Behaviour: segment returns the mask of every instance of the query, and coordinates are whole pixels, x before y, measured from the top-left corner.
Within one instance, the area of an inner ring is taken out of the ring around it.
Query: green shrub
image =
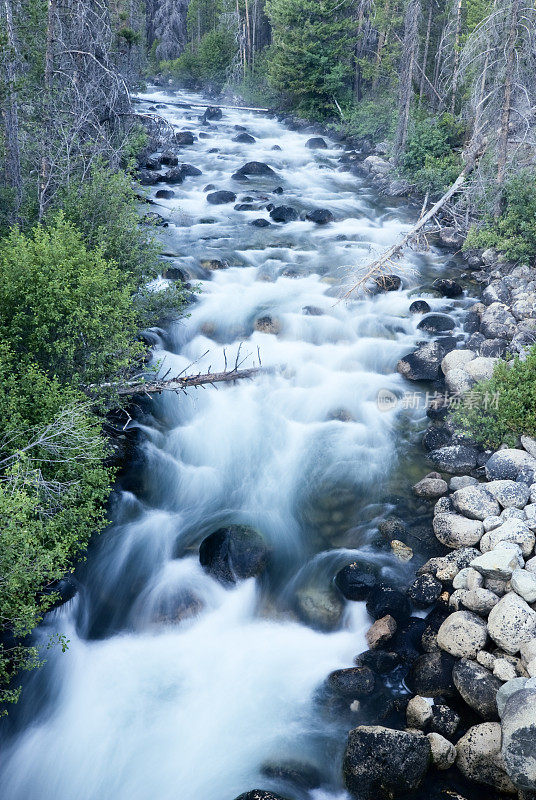
[[[203,36],[199,45],[197,55],[200,67],[200,75],[202,80],[214,83],[221,86],[225,83],[228,69],[237,51],[236,39],[230,31],[222,29],[210,31]]]
[[[529,350],[523,362],[517,355],[511,362],[499,361],[490,380],[479,383],[464,397],[460,405],[453,414],[453,422],[461,430],[486,447],[497,448],[503,443],[511,446],[515,445],[519,436],[523,434],[536,436],[536,346]]]
[[[525,170],[506,183],[503,194],[503,210],[499,217],[495,219],[490,212],[485,217],[481,227],[472,226],[463,248],[479,247],[483,248],[492,247],[505,254],[507,260],[534,262],[536,258],[536,172]]]
[[[160,62],[160,69],[164,75],[168,76],[181,85],[188,89],[194,89],[198,87],[201,79],[201,68],[197,54],[188,49],[180,55],[177,59]]]
[[[359,103],[353,103],[344,110],[345,116],[344,129],[352,135],[359,137],[369,137],[375,142],[392,139],[396,127],[397,113],[392,101],[386,98],[378,100],[364,100]]]
[[[127,373],[141,353],[141,345],[135,342],[138,326],[131,298],[136,285],[129,274],[124,272],[112,261],[106,260],[100,248],[89,249],[77,229],[60,214],[46,227],[38,226],[28,236],[15,229],[0,244],[0,321],[4,339],[23,360],[29,358],[50,374],[67,383],[99,383]]]
[[[0,345],[0,603],[2,610],[0,624],[0,707],[0,715],[5,712],[5,704],[18,700],[20,688],[11,682],[22,669],[31,669],[39,663],[38,654],[25,638],[40,621],[43,614],[57,598],[55,594],[41,591],[70,571],[92,534],[101,530],[105,522],[105,505],[114,473],[102,464],[108,450],[98,420],[87,408],[87,400],[70,387],[65,388],[34,364],[23,361],[3,341]]]
[[[462,168],[460,150],[463,142],[464,130],[463,124],[450,114],[444,113],[438,118],[417,117],[399,166],[403,175],[424,191],[438,192],[443,191],[455,180]]]

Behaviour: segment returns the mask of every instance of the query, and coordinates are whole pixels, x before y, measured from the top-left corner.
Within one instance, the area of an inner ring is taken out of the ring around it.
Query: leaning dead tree
[[[469,176],[474,170],[484,153],[485,145],[482,141],[476,149],[471,151],[466,157],[466,164],[462,171],[454,182],[440,199],[424,214],[424,208],[418,221],[399,241],[387,249],[377,258],[365,267],[362,275],[343,296],[347,298],[359,289],[364,288],[369,281],[373,279],[380,283],[393,273],[395,266],[396,259],[400,257],[404,249],[417,239],[427,224],[434,219],[439,212],[455,194],[459,192]]]

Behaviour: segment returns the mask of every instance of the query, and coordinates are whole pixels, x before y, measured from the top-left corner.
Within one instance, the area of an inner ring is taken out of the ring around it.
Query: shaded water
[[[423,409],[381,412],[376,401],[379,390],[412,391],[395,371],[396,362],[420,338],[408,309],[416,288],[430,283],[444,269],[445,255],[432,252],[405,262],[403,290],[338,302],[352,265],[364,263],[407,229],[416,211],[378,198],[369,186],[339,166],[342,150],[332,142],[327,150],[311,151],[304,145],[311,134],[294,132],[272,118],[240,111],[226,111],[223,120],[203,129],[196,112],[167,105],[158,111],[179,128],[208,133],[180,155],[204,173],[172,188],[177,196],[155,209],[171,222],[163,236],[168,261],[200,284],[201,293],[188,318],[155,333],[161,372],[218,370],[235,360],[240,343],[245,367],[259,360],[270,370],[256,379],[145,401],[137,423],[143,435],[139,458],[112,501],[112,523],[79,573],[81,592],[75,600],[48,618],[37,635],[44,644],[55,630],[68,635],[69,652],[47,651],[47,665],[29,679],[4,745],[0,784],[5,800],[227,800],[255,786],[277,790],[294,799],[308,794],[262,776],[262,763],[291,758],[317,764],[323,775],[323,787],[312,792],[314,800],[341,795],[340,760],[346,729],[319,711],[315,693],[330,670],[349,665],[366,646],[364,635],[369,623],[363,603],[343,608],[331,585],[335,572],[361,551],[392,576],[411,570],[372,546],[377,521],[389,511],[393,487],[412,482],[406,462],[411,456],[412,433],[422,423]],[[268,573],[228,589],[206,575],[198,564],[197,547],[204,536],[228,522],[252,525],[262,533],[271,548]],[[268,217],[267,201],[306,210],[329,207],[336,221],[322,228],[304,220],[258,229],[250,221]],[[230,176],[247,160],[267,161],[278,174],[237,184]],[[239,202],[254,203],[254,211],[207,204],[205,185],[236,191]],[[257,139],[248,145],[233,142],[237,123]],[[228,268],[210,272],[200,266],[203,259],[222,259]],[[144,107],[174,98],[158,91],[144,96]],[[263,317],[269,317],[278,334],[257,330]],[[431,307],[448,311],[448,301],[429,296]],[[321,626],[335,629],[321,630],[312,617],[321,608]]]

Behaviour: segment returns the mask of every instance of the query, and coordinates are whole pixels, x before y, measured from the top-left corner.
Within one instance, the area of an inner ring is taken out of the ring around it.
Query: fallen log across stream
[[[146,381],[140,380],[117,384],[110,383],[87,387],[89,390],[100,389],[114,389],[120,397],[129,396],[159,394],[165,391],[180,392],[192,387],[196,387],[251,378],[258,374],[268,371],[260,366],[246,369],[233,369],[220,372],[212,372],[178,376],[167,379],[159,379]]]

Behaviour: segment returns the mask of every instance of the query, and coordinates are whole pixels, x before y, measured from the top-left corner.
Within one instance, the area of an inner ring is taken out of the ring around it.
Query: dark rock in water
[[[450,696],[455,696],[455,688],[452,676],[452,671],[456,660],[453,656],[439,650],[420,655],[411,666],[406,681],[409,689],[415,694],[427,697]]]
[[[173,184],[182,184],[184,180],[184,176],[181,167],[172,167],[172,168],[166,172],[162,179],[167,182]]]
[[[60,607],[71,600],[78,594],[79,588],[74,579],[66,577],[54,582],[43,590],[43,595],[49,595],[53,594],[57,596],[52,606],[50,606],[48,610],[52,610]]]
[[[302,313],[306,315],[313,316],[319,316],[323,315],[324,312],[319,308],[315,306],[304,306],[302,309]]]
[[[203,188],[203,192],[207,193],[216,189],[216,186],[213,184],[208,184]]]
[[[240,182],[244,183],[249,182],[249,178],[244,174],[239,172],[235,172],[237,173],[232,174],[231,179]]]
[[[277,145],[272,146],[271,150],[272,149],[274,151],[280,151],[282,150],[281,146]]]
[[[446,314],[433,313],[426,316],[418,323],[417,327],[418,329],[434,333],[453,330],[455,326],[455,322]]]
[[[234,800],[286,800],[288,799],[281,796],[282,795],[277,795],[272,792],[259,789],[254,789],[240,795]]]
[[[401,287],[402,283],[401,278],[396,275],[387,275],[383,276],[380,276],[374,279],[373,282],[375,289],[380,292],[384,292],[397,291]]]
[[[298,214],[295,209],[289,206],[279,206],[274,208],[270,211],[270,215],[273,220],[277,222],[286,223],[298,219]]]
[[[177,144],[186,146],[194,144],[195,140],[194,135],[189,131],[181,131],[174,134],[174,140]]]
[[[145,169],[152,171],[156,171],[160,169],[163,162],[161,157],[156,156],[152,156],[145,159]]]
[[[411,601],[418,607],[425,608],[436,602],[441,594],[442,590],[442,584],[430,574],[418,576],[408,588],[408,595]]]
[[[255,138],[249,134],[245,132],[239,134],[232,139],[233,142],[242,143],[255,143]]]
[[[211,138],[211,136],[210,134],[203,131],[200,131],[199,134],[198,133],[200,139],[207,139]]]
[[[398,539],[403,541],[408,531],[408,526],[405,521],[396,516],[392,516],[380,522],[378,526],[378,530],[381,536],[390,542],[394,539]]]
[[[429,342],[401,359],[397,365],[397,370],[406,378],[410,380],[437,380],[440,376],[440,372],[441,362],[446,354],[444,347],[436,342]]]
[[[274,195],[275,194],[280,195],[284,193],[284,191],[283,187],[279,186],[273,190]]]
[[[237,124],[235,124],[234,127],[235,130],[241,132],[247,132],[247,128],[244,126]]]
[[[311,137],[306,143],[306,147],[310,149],[327,149],[327,144],[322,137]]]
[[[465,702],[485,720],[494,720],[498,718],[496,695],[502,684],[500,680],[485,668],[475,661],[463,658],[456,663],[452,673],[455,686]]]
[[[367,611],[372,618],[377,620],[387,615],[391,615],[397,622],[405,622],[410,615],[411,611],[408,599],[404,593],[386,584],[382,583],[374,587],[369,594],[367,600],[366,605]]]
[[[404,662],[411,665],[419,656],[422,649],[421,644],[422,636],[426,626],[426,622],[422,618],[410,617],[404,623],[403,620],[397,629],[394,638],[390,641],[390,646],[397,651]]]
[[[360,800],[383,800],[407,792],[413,791],[419,787],[428,769],[431,759],[431,749],[429,740],[423,734],[386,728],[381,726],[359,726],[349,732],[343,763],[343,774],[346,787],[351,794]]]
[[[253,220],[250,224],[256,227],[263,228],[270,227],[271,223],[267,220],[262,218],[258,218],[258,219]]]
[[[175,197],[175,193],[171,190],[163,189],[161,189],[156,192],[156,198],[163,199],[171,199]]]
[[[370,695],[374,691],[375,685],[375,678],[371,669],[365,666],[350,667],[352,668],[341,669],[331,672],[327,679],[327,685],[330,690],[339,695],[344,697],[356,699]]]
[[[374,672],[381,675],[388,674],[401,664],[401,659],[398,653],[378,649],[365,651],[355,659],[355,663],[361,666],[366,666]]]
[[[468,311],[465,315],[463,326],[463,329],[466,333],[471,334],[475,333],[479,330],[480,324],[480,317],[478,313],[473,311]]]
[[[155,212],[149,212],[143,216],[143,221],[148,224],[155,226],[164,227],[168,227],[168,222],[160,215]]]
[[[412,302],[409,308],[409,312],[413,314],[425,314],[431,311],[431,307],[426,301],[422,300],[417,300]]]
[[[256,210],[256,208],[255,204],[249,203],[239,203],[234,206],[234,210],[239,211],[247,211]]]
[[[502,757],[509,776],[517,788],[522,791],[527,798],[536,791],[536,721],[534,711],[536,707],[536,691],[532,688],[523,688],[510,696],[506,703],[502,716]]]
[[[233,192],[222,190],[208,194],[206,198],[208,203],[216,205],[231,203],[235,202],[236,196]]]
[[[463,287],[452,279],[443,278],[435,280],[432,285],[442,296],[449,298],[453,298],[461,296],[463,293]]]
[[[144,169],[138,171],[137,176],[138,182],[142,185],[154,185],[159,182],[161,177],[159,173],[153,170]]]
[[[326,209],[318,209],[313,211],[306,214],[306,219],[318,225],[326,225],[334,220],[334,216],[330,210]]]
[[[444,446],[448,445],[452,438],[452,434],[447,428],[434,425],[430,425],[427,429],[423,437],[422,442],[424,448],[428,451],[436,450]]]
[[[446,704],[434,704],[432,707],[432,718],[430,727],[432,731],[448,738],[453,737],[460,723],[460,718],[458,714]]]
[[[364,561],[356,561],[341,569],[335,577],[335,584],[346,599],[356,601],[366,600],[370,592],[377,582],[377,578],[376,571],[371,564]]]
[[[262,162],[253,161],[247,163],[237,170],[235,174],[249,176],[249,175],[260,176],[271,176],[275,177],[276,175],[275,171],[267,164]]]
[[[232,525],[228,527],[219,529],[204,539],[199,547],[199,557],[201,565],[213,576],[224,582],[234,582],[238,579],[243,579],[256,576],[263,571],[267,563],[268,551],[262,536],[255,529],[242,525]]]
[[[478,452],[475,448],[463,445],[447,445],[432,451],[428,454],[428,459],[438,470],[457,475],[468,474],[477,467]]]
[[[227,262],[217,259],[200,259],[200,265],[205,269],[212,270],[210,271],[225,269],[229,266]]]
[[[208,150],[209,155],[210,154],[219,153],[220,151],[220,149],[215,147]]]
[[[261,766],[261,773],[269,778],[284,781],[305,790],[311,790],[319,787],[323,781],[320,773],[315,766],[304,762],[289,760],[281,761],[267,762]]]
[[[296,609],[301,619],[307,624],[317,629],[326,631],[333,630],[339,627],[344,609],[344,603],[340,595],[332,586],[324,587],[315,583],[300,588],[296,594]]]
[[[190,176],[190,177],[202,175],[202,171],[198,168],[190,164],[182,163],[180,166],[183,176]]]
[[[205,120],[218,120],[222,119],[223,113],[221,108],[212,106],[206,108],[203,116]]]
[[[174,152],[170,150],[165,150],[161,155],[161,160],[160,158],[162,164],[170,167],[177,166],[179,162],[178,156]]]
[[[188,279],[187,275],[178,267],[170,267],[162,272],[164,278],[172,280],[180,280],[185,283]]]

